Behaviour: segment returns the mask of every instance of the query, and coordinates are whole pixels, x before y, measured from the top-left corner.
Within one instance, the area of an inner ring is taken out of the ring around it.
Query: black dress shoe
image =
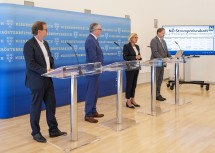
[[[164,98],[162,96],[158,96],[157,95],[156,100],[160,101],[164,101]]]
[[[140,105],[138,104],[134,104],[132,101],[131,103],[136,107],[140,107]]]
[[[46,143],[48,141],[40,134],[42,133],[37,133],[37,134],[33,136],[33,139],[38,142],[42,143]]]
[[[53,132],[49,132],[49,136],[52,137],[65,136],[67,135],[67,132],[62,132],[59,130],[57,130]]]
[[[97,123],[99,121],[95,119],[91,116],[85,116],[85,121],[87,121],[91,123]]]
[[[160,95],[165,101],[167,99],[165,98],[164,97]]]
[[[130,107],[127,103],[126,101],[126,107],[130,108],[135,109],[135,106],[131,105]]]

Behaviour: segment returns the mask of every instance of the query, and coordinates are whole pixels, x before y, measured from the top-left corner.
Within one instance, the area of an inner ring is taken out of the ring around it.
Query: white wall
[[[138,33],[139,37],[138,43],[141,49],[143,60],[148,60],[150,57],[150,48],[146,47],[149,45],[150,41],[156,34],[156,30],[153,26],[154,19],[158,19],[158,26],[167,25],[215,25],[215,20],[214,16],[215,12],[214,6],[215,2],[214,0],[204,0],[206,1],[198,0],[164,0],[160,1],[154,0],[134,0],[130,1],[120,0],[58,0],[27,0],[35,2],[35,7],[40,7],[56,9],[74,11],[79,12],[83,12],[85,8],[92,10],[92,14],[98,14],[112,16],[123,17],[126,15],[130,15],[131,19],[131,31]],[[192,78],[204,80],[208,81],[215,82],[215,69],[211,67],[215,64],[215,56],[205,56],[195,60],[195,62],[192,66]],[[139,78],[139,82],[143,82],[148,81],[149,68],[143,68],[142,73]],[[0,4],[1,3],[25,4],[23,0],[0,0]],[[166,70],[167,70],[167,78],[168,74],[173,75],[173,66],[169,66]],[[212,77],[206,77],[208,73]],[[204,71],[204,73],[201,73],[201,70]]]

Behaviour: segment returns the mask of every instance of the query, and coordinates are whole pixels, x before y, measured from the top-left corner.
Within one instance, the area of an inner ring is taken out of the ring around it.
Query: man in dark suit
[[[163,39],[165,34],[165,30],[164,28],[160,28],[158,29],[157,30],[157,36],[156,36],[152,39],[150,44],[151,48],[151,59],[159,58],[163,58],[163,62],[165,62],[166,59],[164,58],[171,57],[171,55],[169,54],[165,40]],[[156,67],[156,86],[157,84],[156,93],[156,100],[163,101],[167,99],[163,97],[162,97],[161,93],[160,95],[161,85],[163,80],[164,72],[164,66],[160,67]]]
[[[98,95],[99,85],[99,74],[95,74],[97,75],[87,76],[86,75],[87,83],[85,103],[85,121],[87,121],[91,123],[96,123],[99,121],[94,117],[102,117],[105,115],[103,114],[99,114],[97,111],[96,107]],[[103,53],[101,49],[98,40],[98,38],[101,34],[101,30],[102,32],[101,26],[97,23],[92,23],[89,28],[90,33],[86,40],[85,44],[86,58],[86,63],[89,63],[100,62],[103,64],[104,57],[103,59]]]
[[[32,98],[32,102],[30,112],[30,120],[32,132],[33,139],[39,142],[45,143],[46,139],[41,135],[39,123],[42,105],[42,101],[44,101],[46,108],[46,117],[49,128],[49,137],[55,137],[68,134],[65,132],[61,132],[58,128],[58,124],[55,117],[56,107],[56,102],[54,88],[53,83],[51,78],[45,77],[40,76],[47,72],[52,70],[54,67],[54,60],[51,54],[49,46],[47,42],[43,39],[47,34],[47,27],[45,22],[40,21],[36,21],[32,27],[32,31],[33,37],[25,43],[23,52],[24,54],[26,65],[26,78],[25,85],[30,89]]]

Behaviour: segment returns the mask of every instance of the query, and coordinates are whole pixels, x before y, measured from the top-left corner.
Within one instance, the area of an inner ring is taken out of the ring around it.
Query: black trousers
[[[140,70],[133,70],[131,71],[125,71],[126,75],[126,92],[125,96],[126,94],[126,99],[134,98],[135,94],[135,91],[138,77],[139,71]]]
[[[32,102],[30,112],[30,120],[32,131],[32,136],[33,136],[38,133],[40,133],[40,126],[39,124],[42,106],[42,105],[43,100],[46,106],[46,115],[47,123],[49,127],[49,132],[56,132],[54,131],[58,130],[58,124],[55,117],[56,107],[56,102],[54,88],[52,83],[50,78],[50,80],[46,81],[43,88],[39,89],[31,89]]]
[[[163,81],[164,73],[164,67],[156,67],[156,97],[162,95],[160,93],[162,81]]]

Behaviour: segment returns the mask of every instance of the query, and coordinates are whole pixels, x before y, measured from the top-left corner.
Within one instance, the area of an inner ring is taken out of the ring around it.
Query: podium
[[[71,150],[79,147],[97,140],[99,139],[97,137],[90,134],[88,134],[84,132],[78,131],[78,123],[77,116],[78,118],[77,111],[77,77],[85,76],[88,75],[92,75],[102,73],[102,66],[100,62],[95,62],[97,63],[91,63],[75,65],[67,66],[63,66],[51,71],[44,74],[41,76],[47,77],[51,77],[61,79],[71,79],[71,97],[70,116],[71,134],[70,136],[55,138],[57,139],[51,139],[50,142],[64,150]]]
[[[171,99],[166,101],[165,103],[173,104],[178,105],[182,105],[190,102],[192,101],[182,98],[184,99],[179,99],[179,63],[184,63],[189,60],[190,60],[189,58],[181,57],[179,58],[173,58],[167,59],[166,63],[173,63],[175,64],[174,73],[175,73],[174,77],[175,81],[174,79],[175,83],[175,98],[176,99],[172,100]]]
[[[138,61],[134,61],[116,62],[111,64],[103,67],[103,71],[116,72],[117,72],[117,88],[116,107],[116,119],[114,119],[101,123],[104,125],[109,127],[114,130],[119,131],[123,130],[136,124],[136,121],[132,120],[133,119],[123,118],[122,115],[122,74],[123,70],[127,71],[134,70],[138,70],[143,66],[150,66],[151,68],[151,106],[149,110],[145,111],[148,114],[153,115],[157,115],[163,112],[160,107],[157,107],[155,103],[156,101],[156,72],[155,68],[158,66],[162,66],[162,59],[152,59],[154,60],[144,61],[146,62]]]
[[[152,67],[151,68],[151,92],[150,107],[145,109],[139,109],[138,112],[148,114],[146,115],[156,116],[169,111],[170,110],[164,109],[163,109],[159,106],[161,105],[156,105],[156,67],[160,67],[163,66],[163,63],[161,58],[156,58],[158,59],[154,59],[147,61],[143,62],[142,60],[140,64],[142,66]]]
[[[131,126],[136,124],[136,121],[131,119],[125,118],[122,117],[122,80],[123,71],[139,70],[141,68],[140,63],[140,61],[125,61],[123,62],[117,62],[110,64],[106,66],[103,66],[102,71],[117,72],[117,89],[116,106],[116,119],[114,119],[101,123],[105,126],[107,126],[114,130],[119,131],[123,130]]]

